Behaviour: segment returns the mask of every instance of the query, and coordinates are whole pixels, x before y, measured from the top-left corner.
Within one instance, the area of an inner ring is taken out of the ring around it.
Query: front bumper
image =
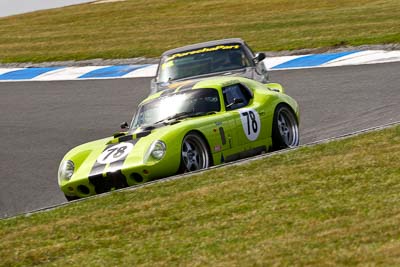
[[[93,175],[86,177],[72,177],[71,181],[66,181],[61,184],[60,188],[66,196],[77,197],[82,198],[127,187],[144,183],[153,180],[169,176],[176,174],[179,168],[179,162],[167,163],[162,160],[155,164],[149,165],[143,165],[121,169],[109,170],[106,172]]]

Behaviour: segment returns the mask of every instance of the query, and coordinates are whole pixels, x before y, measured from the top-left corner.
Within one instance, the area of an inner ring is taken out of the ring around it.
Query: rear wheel
[[[195,133],[188,133],[184,138],[182,143],[181,152],[181,172],[187,172],[194,171],[207,168],[211,166],[211,157],[209,151],[208,146],[206,142],[199,134]]]
[[[295,147],[299,145],[299,129],[297,119],[294,113],[288,106],[284,105],[280,105],[276,108],[273,120],[272,137],[273,146],[273,150],[279,150],[279,149]]]

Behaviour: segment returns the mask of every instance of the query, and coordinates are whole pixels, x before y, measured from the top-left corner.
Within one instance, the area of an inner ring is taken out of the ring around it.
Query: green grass
[[[195,1],[139,0],[127,0],[129,1],[105,4],[85,4],[15,16],[0,18],[0,62],[37,62],[58,60],[104,58],[157,57],[165,50],[184,45],[208,40],[232,37],[242,37],[255,51],[291,50],[295,49],[367,44],[400,43],[400,0],[271,0],[267,1],[257,0],[251,2],[223,0]]]
[[[391,128],[321,145],[301,149],[236,165],[219,168],[198,174],[192,177],[153,185],[133,191],[115,192],[109,195],[72,204],[47,212],[14,218],[0,221],[0,266],[29,266],[33,265],[52,266],[153,266],[157,265],[228,266],[314,265],[319,266],[355,265],[364,266],[389,266],[400,265],[400,165],[400,126]]]

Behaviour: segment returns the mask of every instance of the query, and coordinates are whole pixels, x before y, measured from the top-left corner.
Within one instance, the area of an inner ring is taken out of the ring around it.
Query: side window
[[[228,86],[223,88],[223,93],[226,110],[232,110],[247,106],[252,96],[251,92],[245,87],[242,84],[238,83],[240,84],[236,84]]]
[[[190,99],[193,105],[193,112],[199,112],[203,113],[212,112],[216,112],[220,111],[220,100],[219,98],[218,91],[214,89],[210,89],[204,88],[206,89],[192,90],[197,93],[192,95],[191,99]]]
[[[255,64],[253,60],[253,59],[255,55],[251,48],[246,44],[248,43],[245,43],[243,47],[244,53],[246,54],[246,58],[249,64],[249,66],[255,66]]]

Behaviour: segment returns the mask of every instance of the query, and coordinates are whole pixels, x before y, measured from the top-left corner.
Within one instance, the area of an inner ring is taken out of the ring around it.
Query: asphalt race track
[[[118,130],[121,122],[130,120],[138,103],[148,95],[149,79],[145,78],[130,79],[38,82],[0,82],[0,103],[1,107],[0,126],[0,135],[2,139],[0,146],[1,173],[0,178],[0,218],[7,217],[65,202],[65,198],[58,188],[57,181],[57,171],[60,160],[69,149],[82,143],[107,136]],[[271,80],[282,83],[288,94],[292,96],[299,102],[301,109],[301,139],[303,144],[360,130],[400,120],[400,63],[278,71],[270,72]]]

